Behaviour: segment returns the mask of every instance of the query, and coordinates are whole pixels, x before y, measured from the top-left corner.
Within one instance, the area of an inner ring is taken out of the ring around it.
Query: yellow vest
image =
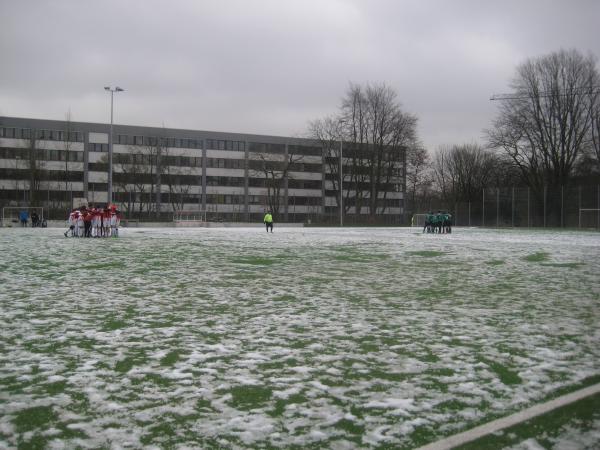
[[[268,213],[266,214],[265,215],[263,221],[266,223],[272,223],[273,221],[272,215]]]

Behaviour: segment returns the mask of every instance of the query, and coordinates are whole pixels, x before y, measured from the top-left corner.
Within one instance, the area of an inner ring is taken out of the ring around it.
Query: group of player
[[[452,229],[452,215],[446,212],[438,211],[437,213],[429,212],[425,215],[425,221],[423,229],[423,233],[451,233]]]
[[[106,208],[97,208],[93,207],[89,208],[85,206],[72,210],[68,218],[68,224],[69,228],[64,233],[65,237],[71,236],[72,237],[118,237],[119,233],[119,227],[122,216],[119,210],[117,210],[115,205],[110,205]]]

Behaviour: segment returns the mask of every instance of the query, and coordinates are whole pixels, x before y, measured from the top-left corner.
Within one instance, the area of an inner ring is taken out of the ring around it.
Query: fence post
[[[486,226],[485,225],[485,188],[483,188],[482,206],[482,227]]]
[[[497,193],[496,200],[497,206],[496,211],[497,215],[496,228],[499,228],[499,189],[497,186]]]
[[[546,185],[544,185],[543,200],[543,225],[545,229],[546,227],[546,203],[547,193],[547,189]]]
[[[471,225],[471,203],[469,200],[468,205],[468,222],[469,228]]]
[[[529,229],[530,227],[530,187],[528,187],[527,190],[527,225]]]
[[[511,206],[511,225],[513,229],[514,227],[514,218],[515,214],[514,207],[514,199],[515,195],[514,190],[514,186],[512,187]]]
[[[561,228],[564,228],[564,185],[561,185]]]
[[[578,228],[581,229],[581,185],[579,185],[578,190],[578,203],[579,217]]]
[[[454,225],[457,226],[458,226],[458,203],[455,203],[455,208],[454,221]]]

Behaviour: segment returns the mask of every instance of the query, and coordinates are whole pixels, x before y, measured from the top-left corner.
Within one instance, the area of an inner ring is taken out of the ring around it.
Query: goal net
[[[174,212],[173,220],[176,226],[198,226],[206,224],[206,210],[181,210]]]
[[[414,214],[412,217],[411,222],[411,226],[416,227],[422,227],[426,224],[425,223],[426,214]]]
[[[22,226],[22,219],[26,219],[26,226],[41,226],[44,221],[44,207],[2,207],[2,227],[18,226]]]
[[[600,209],[590,208],[581,208],[579,211],[579,228],[593,228],[600,229]]]

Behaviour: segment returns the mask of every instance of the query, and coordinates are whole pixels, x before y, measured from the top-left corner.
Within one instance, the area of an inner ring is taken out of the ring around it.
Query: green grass
[[[419,256],[423,257],[430,258],[441,256],[445,254],[444,252],[427,250],[422,250],[424,251],[411,251],[407,252],[407,255],[415,256]]]
[[[550,256],[549,253],[545,252],[538,252],[531,254],[524,257],[523,260],[529,262],[543,262],[548,260]]]

